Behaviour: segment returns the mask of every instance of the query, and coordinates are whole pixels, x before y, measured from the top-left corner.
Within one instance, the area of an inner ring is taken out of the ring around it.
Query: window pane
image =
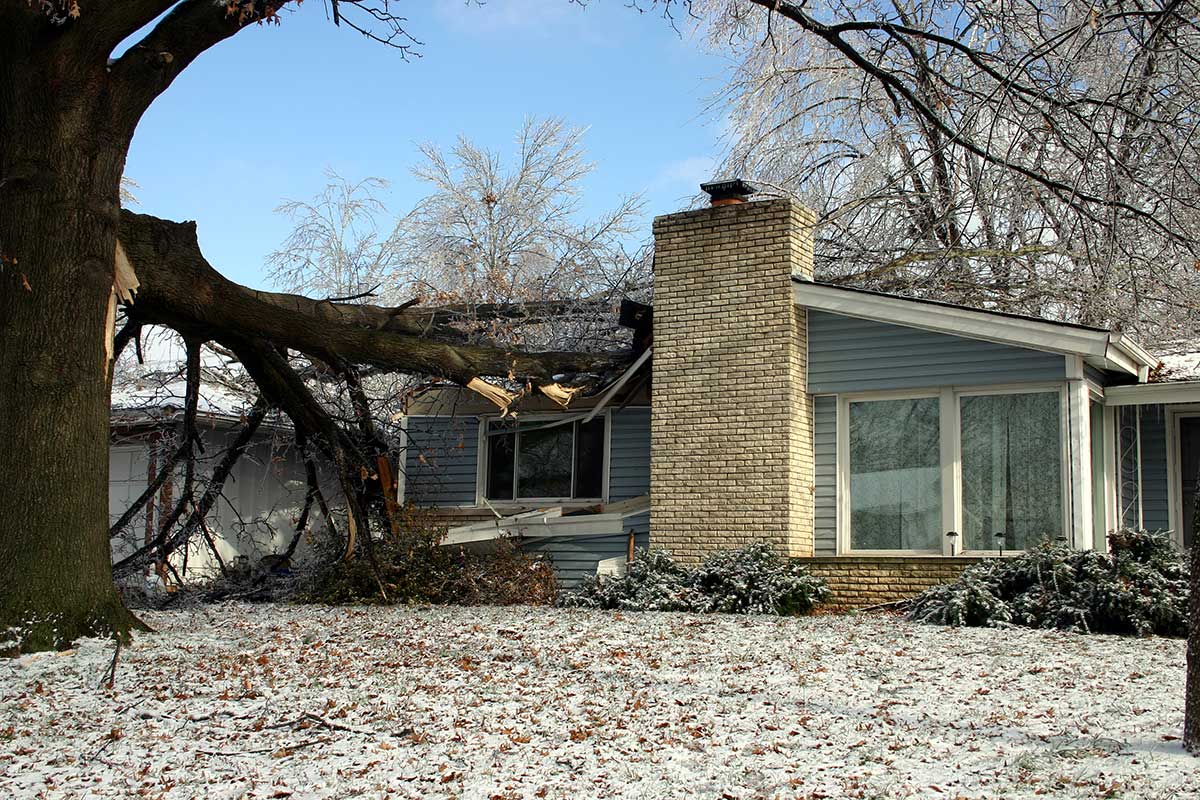
[[[554,427],[521,431],[519,440],[518,477],[518,496],[522,498],[570,498],[572,485],[572,445],[574,425],[559,425]]]
[[[578,423],[575,460],[576,473],[575,498],[600,498],[603,493],[603,468],[605,429],[605,421],[602,416],[587,423]]]
[[[941,495],[939,402],[937,398],[850,402],[849,410],[850,532],[852,549],[885,550],[941,550]]]
[[[998,550],[1001,539],[1005,550],[1021,550],[1047,539],[1054,540],[1062,534],[1061,430],[1059,393],[1053,392],[961,397],[961,433],[964,548],[976,550]]]
[[[495,433],[497,426],[489,426],[489,435],[487,439],[487,482],[486,497],[495,500],[513,500],[513,492],[515,433],[510,430],[505,433]]]

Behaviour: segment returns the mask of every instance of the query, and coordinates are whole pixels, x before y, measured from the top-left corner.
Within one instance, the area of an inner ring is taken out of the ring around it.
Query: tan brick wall
[[[825,579],[833,594],[829,608],[852,609],[910,598],[931,587],[956,580],[963,570],[981,560],[976,558],[898,557],[841,557],[803,558],[795,560],[814,575]]]
[[[813,512],[812,406],[806,391],[806,314],[795,306],[792,274],[812,276],[812,214],[787,199],[701,209],[655,219],[654,348],[651,441],[651,542],[689,563],[714,550],[765,540],[791,556],[810,556],[813,551]]]

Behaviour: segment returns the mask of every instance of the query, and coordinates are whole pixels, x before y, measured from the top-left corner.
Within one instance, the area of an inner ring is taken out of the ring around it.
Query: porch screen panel
[[[962,502],[964,546],[972,550],[1008,550],[1023,550],[1045,540],[1055,540],[1063,534],[1061,418],[1059,393],[1043,392],[960,397],[961,427]]]
[[[850,544],[853,550],[941,551],[941,489],[939,401],[936,397],[853,402],[849,403]]]

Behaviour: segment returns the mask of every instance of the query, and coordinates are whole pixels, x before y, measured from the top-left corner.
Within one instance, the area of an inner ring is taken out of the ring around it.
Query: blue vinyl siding
[[[427,417],[411,416],[407,422],[408,447],[406,453],[405,494],[406,500],[421,506],[474,506],[476,499],[478,433],[479,424],[477,417]]]
[[[837,493],[836,473],[837,417],[837,398],[832,396],[814,397],[814,549],[817,556],[836,555]]]
[[[421,417],[413,416],[408,419],[409,448],[406,460],[406,498],[419,506],[475,506],[478,461],[478,417]],[[650,411],[644,408],[630,408],[612,412],[611,419],[609,467],[609,498],[611,502],[634,498],[648,493],[650,477]],[[594,575],[598,561],[628,554],[628,534],[608,537],[527,539],[522,546],[526,551],[549,557],[563,586],[574,589],[583,577]],[[649,517],[647,513],[626,519],[626,530],[635,532],[637,548],[648,547]]]
[[[1065,358],[1060,355],[818,311],[808,313],[808,390],[813,394],[947,386],[970,386],[1065,380]]]
[[[611,419],[609,499],[613,502],[637,497],[649,492],[650,484],[650,409],[624,409],[613,413]]]
[[[1148,530],[1166,530],[1170,527],[1168,489],[1168,466],[1165,406],[1160,405],[1148,405],[1141,408],[1142,495],[1144,528]]]
[[[583,579],[595,575],[598,562],[603,559],[625,556],[628,551],[628,535],[581,538],[551,538],[526,540],[522,546],[523,551],[532,554],[542,554],[549,557],[559,582],[564,589],[576,589]],[[636,533],[635,548],[644,549],[648,546],[648,533]]]
[[[1083,364],[1084,377],[1099,386],[1103,387],[1108,385],[1111,382],[1107,373],[1089,364]]]
[[[1140,424],[1141,480],[1143,527],[1148,530],[1166,530],[1170,527],[1168,489],[1168,468],[1166,414],[1164,405],[1144,405],[1136,408],[1121,409],[1118,427],[1122,459],[1121,494],[1121,507],[1124,525],[1135,529],[1138,525],[1137,484],[1138,477],[1137,464],[1138,443],[1130,438],[1133,434],[1132,419],[1140,412]]]

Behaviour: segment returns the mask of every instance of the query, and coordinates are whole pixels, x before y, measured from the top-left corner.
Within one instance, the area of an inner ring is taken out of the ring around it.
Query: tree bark
[[[109,130],[98,108],[104,82],[103,65],[90,69],[49,48],[34,48],[35,32],[8,36],[0,50],[0,306],[0,652],[61,648],[82,635],[126,635],[138,622],[122,605],[110,578],[108,530],[108,308],[113,279],[121,178],[127,141]],[[41,21],[10,13],[0,15],[0,26],[33,26]]]
[[[1190,589],[1188,635],[1186,665],[1185,716],[1183,743],[1186,750],[1200,756],[1200,491],[1197,491],[1194,501],[1192,538],[1190,552]]]

